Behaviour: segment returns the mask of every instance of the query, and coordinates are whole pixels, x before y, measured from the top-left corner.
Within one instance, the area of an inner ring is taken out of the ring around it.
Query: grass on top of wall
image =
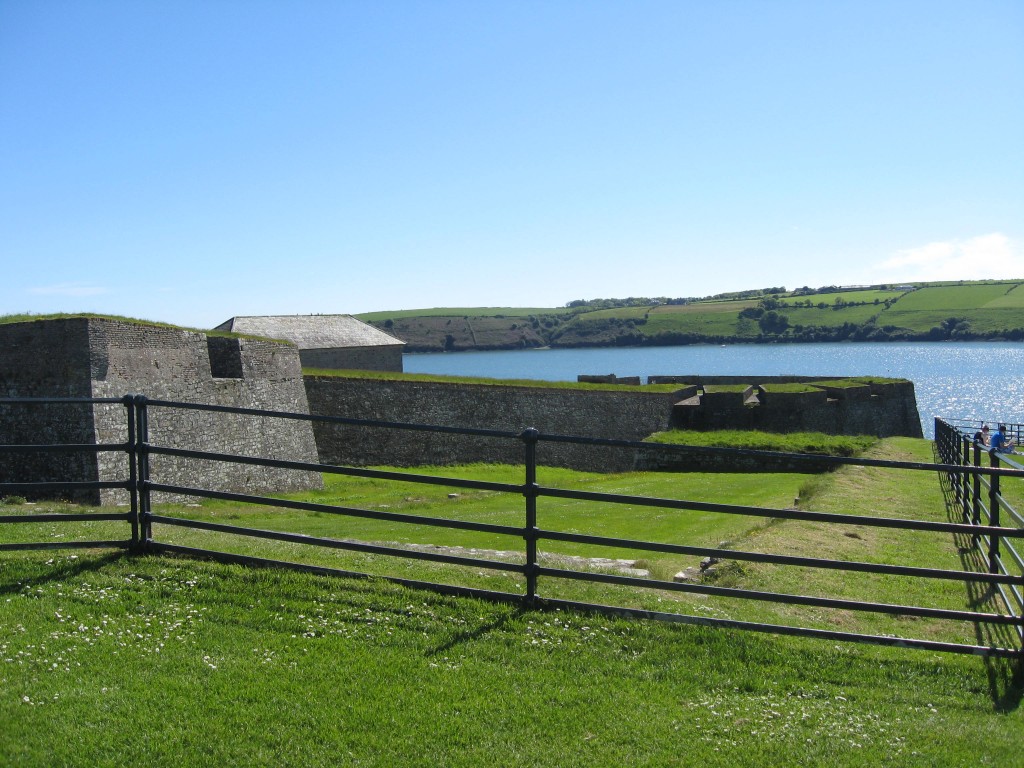
[[[752,430],[721,430],[701,432],[689,430],[672,430],[652,434],[647,441],[663,444],[738,448],[745,449],[846,457],[858,456],[878,443],[878,438],[867,435],[833,435],[815,432],[771,433]]]
[[[821,387],[813,385],[809,383],[797,382],[769,382],[760,385],[761,389],[769,394],[819,392],[821,391]]]
[[[181,328],[172,324],[124,316],[82,312],[84,313],[49,313],[45,314],[27,313],[17,313],[5,315],[0,315],[0,324],[71,319],[97,319],[166,328]]]
[[[630,385],[622,384],[538,380],[530,379],[498,379],[492,378],[378,371],[303,368],[303,375],[307,377],[344,378],[367,380],[420,382],[493,386],[602,391],[625,391],[651,393],[672,393],[680,390],[688,385],[680,384]]]
[[[177,325],[163,322],[117,315],[81,312],[83,313],[51,313],[47,314],[19,313],[4,315],[0,315],[0,325],[27,322],[76,319],[91,319],[104,320],[158,328],[179,330],[198,333],[212,337],[243,338],[266,341],[272,341],[293,346],[294,342],[249,334],[242,334],[223,330],[201,329]]]

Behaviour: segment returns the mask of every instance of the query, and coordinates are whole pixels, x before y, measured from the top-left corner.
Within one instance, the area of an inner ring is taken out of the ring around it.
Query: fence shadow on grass
[[[984,661],[990,694],[995,711],[1005,714],[1016,710],[1024,697],[1024,663],[1019,659],[986,657]],[[964,571],[984,572],[989,567],[985,554],[973,536],[957,532],[953,538]],[[970,609],[977,611],[989,610],[995,612],[1002,604],[1000,593],[995,585],[975,582],[965,582]],[[986,624],[975,622],[974,627],[976,639],[980,645],[1012,644],[1018,639],[1011,627]],[[956,523],[963,521],[963,512],[947,473],[940,472],[939,477],[949,522]],[[936,462],[940,460],[936,450]]]
[[[35,577],[24,578],[6,583],[0,579],[0,595],[19,593],[27,587],[40,586],[73,578],[81,574],[101,571],[113,563],[136,556],[124,551],[113,551],[94,554],[85,557],[79,556],[63,559],[59,562],[55,562],[46,566],[46,570]]]
[[[477,627],[461,631],[447,641],[426,652],[425,656],[432,657],[445,653],[458,646],[472,642],[485,636],[496,630],[504,629],[510,622],[528,613],[527,609],[515,605],[512,610],[496,618],[482,623]]]

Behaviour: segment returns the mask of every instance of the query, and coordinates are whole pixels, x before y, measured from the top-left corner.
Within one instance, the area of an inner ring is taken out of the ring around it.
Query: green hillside
[[[645,298],[578,300],[558,308],[445,308],[366,313],[358,317],[405,341],[410,351],[625,346],[794,341],[978,340],[997,339],[1024,341],[1024,280],[974,282],[808,288],[789,291],[783,288],[752,290],[701,298]]]

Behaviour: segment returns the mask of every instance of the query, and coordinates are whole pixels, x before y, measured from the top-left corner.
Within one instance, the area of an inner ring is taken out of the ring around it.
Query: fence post
[[[971,522],[974,525],[980,525],[981,521],[981,472],[975,472],[972,477],[973,493],[972,515]],[[973,465],[977,470],[981,465],[981,445],[975,442],[973,450]],[[979,538],[976,533],[973,538],[973,545],[976,547],[979,543]]]
[[[972,505],[972,497],[973,485],[971,482],[971,476],[965,472],[960,474],[963,499],[963,519],[966,524],[970,520]],[[971,445],[973,441],[971,437],[965,434],[961,438],[961,449],[960,453],[961,457],[960,465],[965,468],[970,466],[971,462]]]
[[[537,553],[537,506],[538,486],[536,476],[536,449],[540,431],[534,428],[527,428],[519,435],[524,444],[525,484],[523,489],[526,516],[524,536],[526,545],[526,590],[525,601],[530,606],[536,605],[537,597],[537,573],[539,569]]]
[[[136,395],[126,394],[122,400],[126,408],[126,416],[127,436],[126,447],[129,474],[128,489],[130,504],[131,548],[134,550],[138,549],[140,540],[138,475],[138,450],[136,424],[137,416],[135,402]]]
[[[962,447],[959,432],[954,429],[952,429],[949,435],[949,439],[951,451],[951,463],[962,466]],[[960,506],[963,502],[963,476],[958,472],[954,472],[952,480],[953,484],[955,502]]]
[[[989,517],[988,522],[990,526],[996,527],[1000,526],[1000,505],[1001,501],[999,488],[1000,484],[998,475],[992,475],[990,479],[989,498]],[[999,551],[1000,547],[999,536],[993,533],[989,537],[989,573],[994,574],[999,573]],[[999,459],[994,451],[990,451],[990,464],[994,469],[999,467]]]
[[[136,395],[138,467],[139,503],[139,514],[141,540],[140,545],[144,550],[152,540],[151,505],[151,496],[149,488],[150,475],[149,456],[148,403],[146,396]]]
[[[951,464],[955,463],[953,443],[953,428],[940,418],[936,417],[934,422],[935,434],[935,440],[941,463],[946,464]],[[954,472],[947,472],[947,478],[955,500],[959,502],[958,474]]]

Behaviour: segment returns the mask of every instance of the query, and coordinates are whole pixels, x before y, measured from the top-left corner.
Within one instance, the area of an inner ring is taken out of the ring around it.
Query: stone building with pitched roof
[[[222,330],[242,334],[290,341],[298,347],[302,367],[310,368],[369,370],[402,372],[402,355],[404,342],[350,315],[287,315],[283,316],[244,316],[234,317],[217,326],[215,330]]]

